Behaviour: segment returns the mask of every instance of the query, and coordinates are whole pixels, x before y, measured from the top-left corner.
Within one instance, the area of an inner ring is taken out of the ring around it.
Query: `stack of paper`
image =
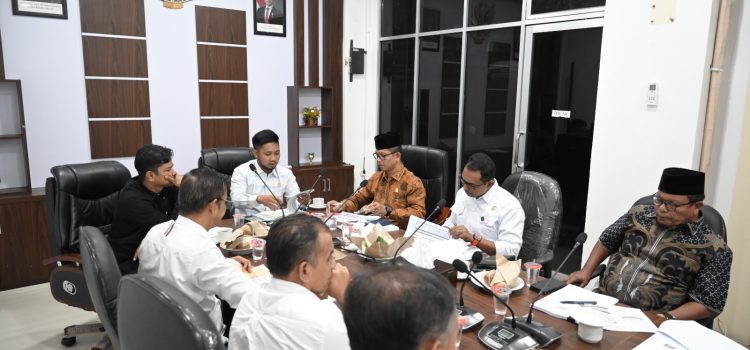
[[[278,219],[282,217],[282,213],[284,209],[277,209],[279,210],[270,211],[266,211],[257,213],[253,213],[252,216],[256,217],[261,220],[264,221],[273,221]],[[283,213],[288,215],[290,213],[286,212],[288,213]]]
[[[744,349],[746,348],[719,333],[705,327],[693,321],[667,320],[661,324],[656,334],[652,336],[635,348],[640,350],[663,349],[736,349]]]

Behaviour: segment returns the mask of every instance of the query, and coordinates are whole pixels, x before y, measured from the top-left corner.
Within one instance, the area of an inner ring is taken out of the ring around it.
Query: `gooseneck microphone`
[[[547,279],[544,285],[530,305],[528,315],[525,321],[519,324],[519,328],[521,328],[533,336],[542,348],[547,346],[560,339],[561,335],[553,328],[538,321],[532,321],[532,314],[535,303],[544,294],[551,282],[575,250],[587,240],[587,234],[583,232],[576,237],[574,246],[549,279]]]
[[[311,193],[318,181],[324,176],[325,172],[325,168],[321,168],[317,177],[312,185],[309,189],[304,192],[309,192]],[[297,213],[303,206],[301,203],[300,205],[298,205],[296,209],[292,215]],[[305,207],[308,205],[304,205]]]
[[[493,349],[530,349],[535,348],[538,344],[530,335],[523,330],[517,327],[515,314],[512,308],[506,302],[501,299],[478,278],[474,275],[464,262],[459,259],[455,259],[452,264],[457,271],[465,273],[471,278],[474,279],[481,288],[492,295],[495,299],[501,302],[511,313],[511,320],[510,325],[502,322],[495,321],[491,322],[482,328],[477,335],[484,344]]]
[[[282,214],[282,218],[286,217],[285,216],[281,201],[276,197],[270,188],[267,184],[258,173],[255,164],[251,163],[250,162],[249,167],[258,177],[272,196],[274,199],[278,204]]]
[[[474,312],[470,309],[464,306],[463,291],[465,286],[469,279],[467,275],[467,277],[462,283],[460,290],[459,297],[459,305],[458,309],[462,310],[462,315]],[[472,256],[471,261],[471,265],[469,266],[469,270],[472,270],[474,266],[478,265],[482,260],[483,256],[481,251],[475,251]]]
[[[428,221],[445,206],[446,200],[444,199],[440,199],[436,206],[433,210],[424,220],[414,231],[406,240],[404,240],[394,253],[392,262],[395,263],[397,258],[400,251],[412,237],[416,235],[416,234],[427,221]]]
[[[351,199],[357,192],[368,184],[368,180],[365,180],[361,181],[357,189],[348,197],[341,202],[339,210],[333,211],[331,213],[323,222],[324,225],[333,217],[334,213],[340,212],[343,208],[346,201],[351,201]]]

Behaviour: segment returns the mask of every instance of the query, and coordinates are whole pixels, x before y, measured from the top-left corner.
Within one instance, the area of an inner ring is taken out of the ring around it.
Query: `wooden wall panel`
[[[200,97],[200,116],[248,116],[248,88],[247,83],[209,83],[204,82],[199,83]]]
[[[305,48],[304,35],[304,1],[296,1],[294,8],[294,35],[293,39],[294,45],[294,85],[299,86],[305,86],[305,81],[304,74],[305,70],[304,53]]]
[[[145,28],[144,0],[80,0],[81,27],[81,31],[85,33],[95,33],[144,37],[146,35]]]
[[[132,157],[140,147],[151,142],[151,124],[150,120],[126,120],[122,121],[89,121],[90,142],[92,159],[120,157]]]
[[[112,80],[86,79],[86,85],[88,114],[90,118],[103,117],[150,117],[149,92],[148,81],[138,80]]]
[[[341,144],[342,136],[342,105],[343,75],[341,67],[343,66],[343,58],[341,54],[343,50],[343,0],[326,0],[323,5],[323,17],[325,20],[323,26],[323,85],[330,88],[331,92],[329,105],[330,109],[331,120],[335,120],[339,122],[332,124],[330,131],[330,137],[325,138],[323,144],[323,149],[329,149],[331,152],[331,159],[335,161],[339,161],[343,159],[343,148]]]
[[[309,67],[308,72],[308,86],[316,87],[319,86],[319,8],[318,0],[308,0],[309,9],[308,10],[308,63]]]
[[[203,148],[224,147],[249,147],[249,140],[250,140],[248,119],[244,118],[242,119],[201,119],[201,139]]]
[[[85,71],[86,76],[129,77],[139,77],[144,78],[148,77],[146,46],[146,40],[83,36],[83,47]]]
[[[201,45],[197,45],[198,57],[199,79],[204,80],[230,80],[247,81],[247,50],[243,47],[232,47],[209,45]]]
[[[242,11],[200,6],[196,6],[196,27],[197,41],[202,42],[208,42],[246,45],[246,13]]]

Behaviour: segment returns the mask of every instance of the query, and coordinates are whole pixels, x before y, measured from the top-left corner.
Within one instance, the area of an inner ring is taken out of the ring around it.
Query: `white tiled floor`
[[[0,292],[0,347],[4,349],[88,349],[95,344],[104,334],[96,333],[77,336],[77,343],[71,347],[64,347],[60,342],[65,327],[71,325],[98,322],[96,313],[87,311],[62,304],[54,300],[49,289],[49,283],[36,285]]]

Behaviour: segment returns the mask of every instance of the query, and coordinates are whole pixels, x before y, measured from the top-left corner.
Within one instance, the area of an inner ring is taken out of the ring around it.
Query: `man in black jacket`
[[[111,232],[108,238],[120,268],[122,274],[136,273],[138,269],[138,261],[134,258],[136,250],[147,233],[154,225],[177,218],[177,206],[178,188],[183,177],[174,170],[172,161],[173,151],[165,147],[149,144],[138,150],[135,157],[135,167],[138,173],[125,187],[121,192],[113,220]]]

